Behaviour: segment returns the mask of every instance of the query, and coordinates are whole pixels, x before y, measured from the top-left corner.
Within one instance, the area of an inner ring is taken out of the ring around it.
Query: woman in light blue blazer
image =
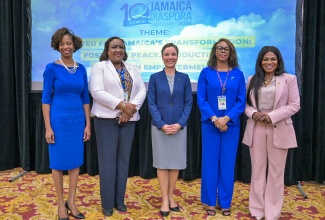
[[[153,154],[153,165],[157,170],[157,174],[162,196],[162,203],[160,211],[162,216],[168,216],[170,211],[180,212],[180,210],[173,198],[173,194],[180,169],[186,169],[187,127],[187,121],[191,112],[192,102],[192,95],[190,79],[188,75],[177,71],[175,67],[178,59],[178,47],[171,42],[163,46],[161,53],[165,68],[161,71],[151,75],[149,82],[148,95],[149,110],[152,117],[152,125],[151,129]]]
[[[245,109],[246,94],[244,74],[238,68],[238,61],[235,47],[228,39],[221,39],[213,45],[210,55],[208,66],[201,71],[198,82],[197,96],[198,106],[201,112],[202,138],[202,172],[201,201],[207,205],[207,214],[213,216],[217,213],[215,206],[218,204],[221,208],[221,213],[225,216],[231,216],[230,208],[232,199],[234,183],[234,169],[240,133],[240,116]]]

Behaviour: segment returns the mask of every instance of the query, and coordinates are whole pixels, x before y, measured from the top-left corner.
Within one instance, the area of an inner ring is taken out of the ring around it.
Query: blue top
[[[152,118],[152,125],[153,125],[160,129],[166,124],[174,124],[178,123],[182,128],[186,126],[191,111],[192,105],[192,96],[191,83],[188,75],[177,71],[175,73],[174,83],[173,94],[171,94],[168,82],[165,71],[155,73],[150,76],[148,91],[148,100],[149,110],[151,114]]]
[[[198,106],[201,112],[201,121],[203,122],[212,123],[210,119],[214,114],[218,117],[222,117],[226,115],[230,117],[230,121],[226,125],[236,125],[240,124],[240,115],[244,112],[246,104],[246,92],[245,79],[242,71],[237,68],[233,68],[229,73],[228,78],[226,84],[226,89],[224,95],[226,98],[226,110],[218,110],[218,96],[222,96],[222,91],[220,83],[216,70],[210,67],[205,67],[201,72],[198,80],[197,93],[197,100]],[[219,72],[223,84],[224,83],[228,72]]]
[[[51,105],[54,100],[54,103],[57,98],[61,101],[57,104],[63,105],[71,105],[70,98],[75,98],[76,101],[80,101],[80,104],[88,104],[90,103],[88,87],[87,73],[85,68],[82,64],[78,63],[78,67],[76,72],[73,74],[71,74],[61,65],[54,62],[48,64],[44,72],[43,90],[42,97],[42,103]],[[70,97],[67,100],[64,96]],[[55,92],[53,97],[52,92]]]
[[[89,104],[89,97],[87,75],[86,70],[83,65],[79,64],[75,73],[70,74],[62,65],[55,63],[51,63],[46,66],[44,73],[44,77],[42,99],[42,103],[50,105],[50,123],[54,133],[55,143],[49,145],[50,168],[58,170],[69,170],[82,166],[84,159],[84,144],[83,140],[86,118],[83,107],[84,104]]]

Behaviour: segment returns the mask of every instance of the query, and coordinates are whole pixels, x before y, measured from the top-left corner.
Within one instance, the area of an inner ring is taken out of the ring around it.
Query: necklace
[[[72,74],[75,73],[78,67],[75,61],[74,60],[74,64],[73,68],[69,69],[64,63],[60,57],[59,60],[60,62],[68,72]]]
[[[272,81],[273,77],[272,77],[268,79],[264,79],[263,85],[265,86],[266,85],[270,82]]]
[[[168,82],[169,81],[170,82],[174,81],[175,75],[170,75],[166,74]]]

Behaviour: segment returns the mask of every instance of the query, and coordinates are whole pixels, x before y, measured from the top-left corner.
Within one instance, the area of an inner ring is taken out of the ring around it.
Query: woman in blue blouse
[[[49,145],[50,167],[52,170],[52,176],[58,199],[58,219],[64,220],[68,219],[67,210],[71,211],[73,217],[80,219],[85,219],[84,215],[78,211],[75,202],[76,191],[79,172],[79,167],[83,164],[84,158],[84,142],[89,140],[91,135],[90,124],[90,113],[87,74],[85,67],[81,64],[74,61],[73,57],[73,53],[82,47],[82,41],[80,37],[74,35],[72,31],[66,28],[61,28],[56,31],[52,37],[51,45],[53,49],[58,51],[61,55],[58,60],[47,65],[44,73],[44,77],[42,99],[42,108],[46,131],[45,136],[46,140]],[[69,194],[66,202],[64,202],[63,191],[63,170],[68,170],[69,174]]]
[[[221,208],[221,213],[225,216],[230,216],[231,212],[230,209],[233,192],[234,182],[234,168],[240,132],[240,116],[243,112],[245,108],[245,94],[246,96],[245,81],[242,71],[238,70],[238,60],[236,50],[232,43],[226,39],[221,39],[214,44],[211,51],[209,60],[207,64],[208,66],[201,71],[198,82],[197,92],[198,106],[201,112],[202,138],[202,176],[201,201],[207,205],[207,214],[215,216],[217,203]]]

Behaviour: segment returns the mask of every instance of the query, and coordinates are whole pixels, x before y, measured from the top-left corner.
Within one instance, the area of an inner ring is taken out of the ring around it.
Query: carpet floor
[[[4,171],[0,171],[0,220],[45,220],[58,219],[57,210],[57,201],[51,174],[37,174],[34,170],[15,180],[10,182],[10,179],[23,171],[20,167],[15,169]],[[120,220],[146,220],[163,219],[159,214],[161,200],[159,186],[157,178],[149,179],[143,179],[139,177],[132,177],[128,179],[125,202],[128,208],[127,212],[119,212],[114,209],[114,214],[110,217],[105,217],[101,211],[101,205],[99,191],[99,176],[91,176],[84,174],[79,177],[76,202],[79,209],[86,217],[89,220],[113,219]],[[235,185],[230,218],[226,217],[221,214],[219,209],[215,216],[208,216],[205,211],[205,207],[200,201],[200,179],[187,182],[180,179],[177,182],[174,199],[179,205],[181,212],[171,212],[169,216],[164,219],[178,220],[223,219],[234,219],[249,220],[253,219],[250,215],[248,207],[249,185],[241,182],[236,182]],[[286,186],[285,191],[284,204],[282,210],[281,220],[301,219],[302,220],[325,220],[325,185],[309,182],[303,182],[303,188],[309,198],[305,200],[296,186]],[[64,175],[64,182],[65,198],[67,197],[68,185],[68,176]],[[74,219],[71,215],[69,219]]]

